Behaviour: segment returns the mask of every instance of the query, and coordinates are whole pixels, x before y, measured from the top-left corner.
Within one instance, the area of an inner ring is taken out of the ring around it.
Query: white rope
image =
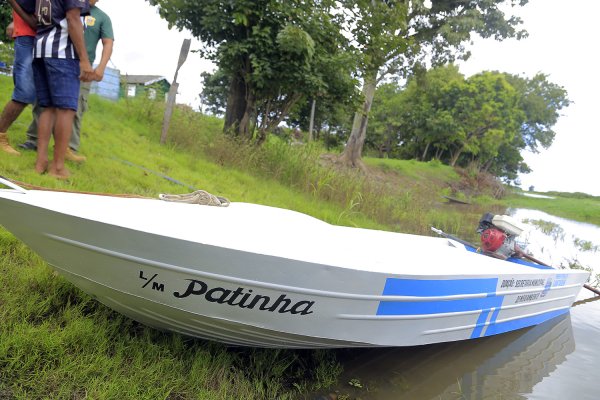
[[[194,192],[187,194],[159,194],[159,199],[166,201],[182,203],[216,206],[225,207],[229,206],[230,202],[228,199],[221,197],[216,196],[209,193],[203,190],[198,190]]]

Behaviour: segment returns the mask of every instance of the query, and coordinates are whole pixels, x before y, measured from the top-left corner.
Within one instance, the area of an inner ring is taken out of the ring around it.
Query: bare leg
[[[51,175],[61,179],[65,179],[69,177],[69,172],[64,165],[67,149],[72,131],[73,121],[75,114],[75,110],[65,109],[56,109],[56,120],[54,128],[54,156],[50,172]]]
[[[37,159],[35,169],[40,174],[46,172],[48,165],[48,148],[53,126],[55,121],[56,109],[48,107],[50,108],[44,108],[39,118],[38,131]]]
[[[5,133],[12,124],[18,117],[27,105],[23,103],[17,102],[11,99],[6,105],[3,110],[0,119],[0,132]]]

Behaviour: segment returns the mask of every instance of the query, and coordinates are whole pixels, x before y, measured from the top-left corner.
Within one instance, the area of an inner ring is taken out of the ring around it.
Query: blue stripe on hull
[[[539,315],[503,322],[496,322],[500,313],[504,297],[496,295],[498,278],[475,279],[428,280],[388,278],[383,291],[383,296],[403,296],[424,297],[453,296],[476,294],[486,295],[486,297],[468,299],[413,301],[380,301],[376,315],[416,315],[439,314],[481,310],[470,338],[485,337],[536,325],[568,312],[568,309],[548,312]]]
[[[504,297],[495,295],[498,282],[498,278],[472,279],[427,280],[388,278],[383,291],[383,296],[405,296],[424,297],[455,296],[477,294],[483,294],[487,297],[467,299],[445,300],[411,301],[380,301],[376,315],[416,315],[445,313],[480,310],[484,311],[500,307]]]
[[[383,295],[414,296],[442,296],[466,294],[495,293],[496,291],[498,280],[497,278],[480,279],[463,279],[441,280],[426,280],[408,279],[388,278],[384,288]]]
[[[417,302],[382,301],[379,305],[377,315],[412,315],[433,314],[481,310],[487,310],[501,306],[504,296],[495,296],[490,297],[470,299],[449,300]]]

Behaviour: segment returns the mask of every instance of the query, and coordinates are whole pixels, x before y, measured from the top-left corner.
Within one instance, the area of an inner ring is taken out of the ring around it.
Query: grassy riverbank
[[[168,146],[159,145],[163,104],[145,100],[110,102],[92,96],[89,111],[85,117],[81,152],[89,158],[84,165],[69,165],[73,177],[65,183],[34,173],[34,152],[24,152],[19,158],[0,154],[0,174],[29,184],[62,189],[110,193],[130,193],[153,197],[161,193],[186,193],[197,187],[231,200],[265,204],[297,210],[334,224],[426,234],[432,225],[467,238],[472,235],[481,214],[486,211],[502,211],[503,206],[522,204],[511,198],[502,205],[492,197],[492,192],[476,193],[465,189],[465,176],[442,164],[407,161],[366,159],[366,172],[345,172],[318,145],[291,146],[275,137],[260,148],[232,141],[221,134],[221,120],[182,108],[175,112]],[[290,351],[231,349],[216,343],[185,338],[179,335],[159,332],[136,323],[111,311],[74,287],[59,276],[11,234],[0,228],[0,398],[68,398],[171,399],[292,398],[300,394],[331,386],[341,370],[334,351]],[[13,145],[25,140],[25,131],[31,117],[28,109],[8,132]],[[9,98],[12,85],[9,78],[0,76],[0,103],[4,104]],[[449,204],[442,196],[458,197],[473,203],[469,206]]]
[[[505,202],[508,206],[541,210],[550,214],[577,221],[589,223],[600,226],[600,197],[579,193],[571,193],[553,192],[541,194],[547,198],[540,198],[528,197],[522,193],[517,193],[513,196],[508,197]]]

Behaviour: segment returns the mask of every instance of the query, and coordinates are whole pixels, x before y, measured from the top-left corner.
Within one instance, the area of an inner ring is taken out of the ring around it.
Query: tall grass
[[[208,159],[217,164],[225,167],[248,171],[264,180],[269,180],[308,194],[317,200],[332,203],[342,208],[343,212],[325,219],[334,224],[344,224],[348,216],[362,216],[376,223],[366,223],[368,227],[428,235],[431,224],[453,229],[462,227],[455,221],[465,219],[464,212],[454,214],[434,211],[443,193],[450,188],[449,182],[458,180],[458,176],[453,170],[438,163],[419,163],[403,162],[414,164],[410,174],[404,174],[406,185],[398,185],[400,160],[367,160],[367,164],[392,171],[393,179],[378,178],[362,172],[342,168],[336,163],[335,156],[323,157],[324,150],[319,143],[293,145],[273,135],[264,145],[258,147],[251,143],[221,134],[206,134],[199,132],[202,122],[206,125],[215,121],[195,114],[179,120],[187,121],[196,118],[193,122],[179,125],[170,137],[171,144]],[[444,221],[448,214],[453,221]],[[476,221],[478,216],[473,215],[470,221]]]

